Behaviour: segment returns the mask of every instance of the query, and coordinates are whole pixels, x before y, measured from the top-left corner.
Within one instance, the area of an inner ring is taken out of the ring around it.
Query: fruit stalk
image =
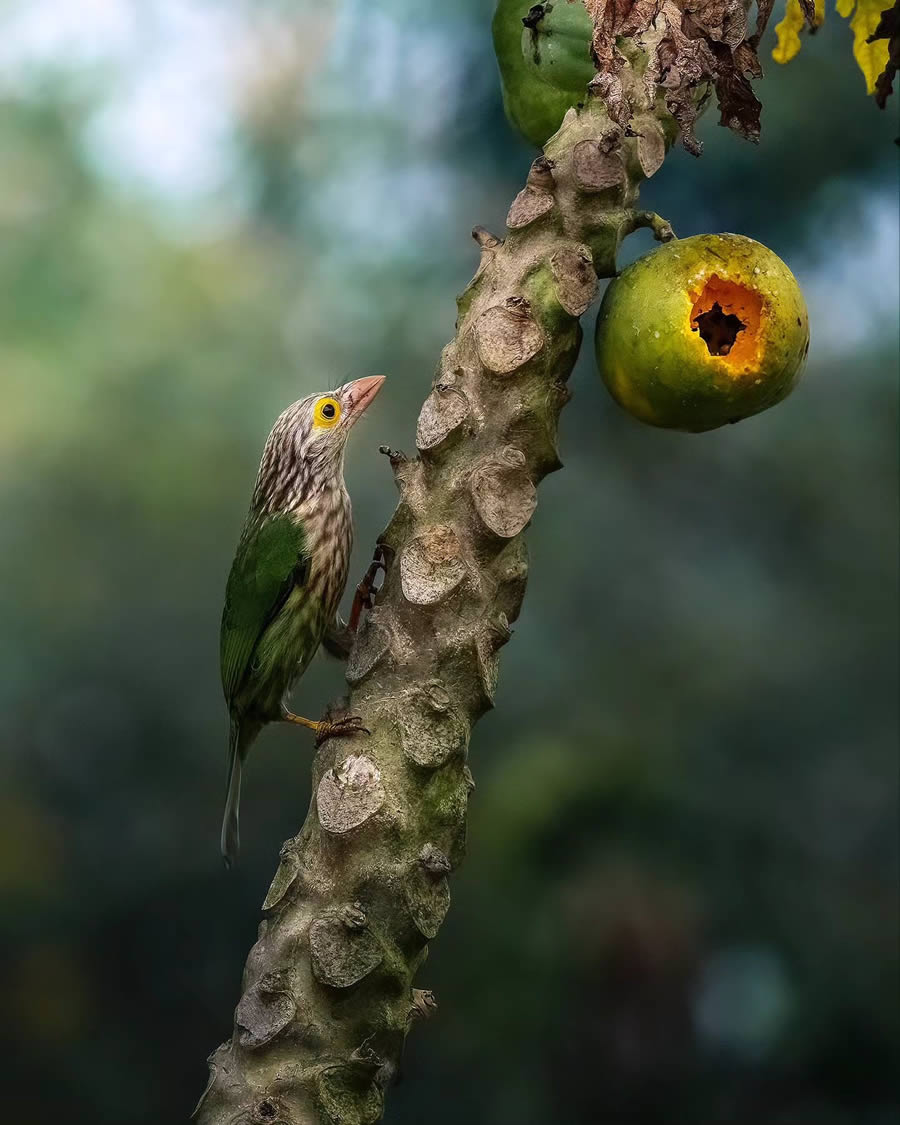
[[[635,112],[630,131],[613,123],[599,97],[569,111],[509,209],[505,239],[475,228],[482,255],[476,275],[458,299],[457,335],[445,348],[418,421],[415,459],[388,450],[400,501],[379,542],[387,562],[384,586],[361,628],[348,662],[349,707],[371,730],[369,737],[325,741],[314,758],[312,803],[304,826],[281,850],[281,861],[264,903],[258,939],[247,959],[232,1037],[211,1055],[209,1082],[194,1115],[200,1125],[247,1122],[253,1125],[369,1125],[382,1117],[386,1091],[399,1074],[404,1041],[412,1020],[433,1011],[434,1000],[412,984],[449,907],[448,877],[465,856],[467,803],[474,786],[466,761],[470,729],[494,703],[500,650],[508,641],[524,595],[528,564],[523,533],[535,512],[537,483],[560,465],[557,444],[558,414],[571,395],[566,386],[581,344],[580,317],[594,301],[598,277],[612,276],[621,239],[638,226],[650,226],[663,238],[670,232],[657,216],[635,210],[639,183],[659,167],[676,130],[660,99],[651,101],[639,75],[643,50],[655,48],[651,30],[620,75]]]

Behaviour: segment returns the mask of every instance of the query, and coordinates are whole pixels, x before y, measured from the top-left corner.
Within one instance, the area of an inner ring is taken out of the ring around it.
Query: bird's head
[[[340,463],[349,432],[365,411],[379,391],[385,379],[381,374],[349,382],[332,392],[311,395],[301,400],[290,409],[292,417],[290,426],[297,454],[325,466]]]
[[[333,391],[313,394],[295,402],[283,412],[270,433],[262,459],[257,487],[258,499],[280,492],[289,480],[292,492],[304,492],[310,483],[331,478],[341,471],[345,446],[350,431],[368,407],[382,386],[386,376],[376,374],[347,383]]]

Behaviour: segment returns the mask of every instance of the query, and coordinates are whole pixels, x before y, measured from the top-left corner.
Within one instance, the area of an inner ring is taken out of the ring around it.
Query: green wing
[[[267,627],[280,610],[294,586],[306,584],[309,573],[309,560],[302,523],[285,515],[263,518],[250,516],[241,537],[227,583],[220,639],[221,676],[226,699],[230,705],[244,682],[256,645]]]

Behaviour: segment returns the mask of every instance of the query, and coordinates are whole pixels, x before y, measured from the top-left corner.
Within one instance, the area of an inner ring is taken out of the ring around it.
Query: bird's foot
[[[316,747],[329,738],[351,736],[357,734],[371,734],[370,730],[364,726],[361,717],[357,715],[351,715],[338,718],[330,718],[320,721],[316,735]]]
[[[359,733],[370,734],[369,729],[362,725],[362,717],[354,715],[332,718],[316,721],[285,711],[281,717],[282,721],[303,726],[315,731],[315,743],[317,747],[325,740],[332,737],[347,736]]]

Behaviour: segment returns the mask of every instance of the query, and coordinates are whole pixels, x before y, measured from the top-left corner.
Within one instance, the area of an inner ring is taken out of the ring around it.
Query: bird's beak
[[[345,410],[351,423],[356,421],[365,411],[377,394],[385,380],[385,375],[374,375],[359,379],[346,385],[342,396]]]

